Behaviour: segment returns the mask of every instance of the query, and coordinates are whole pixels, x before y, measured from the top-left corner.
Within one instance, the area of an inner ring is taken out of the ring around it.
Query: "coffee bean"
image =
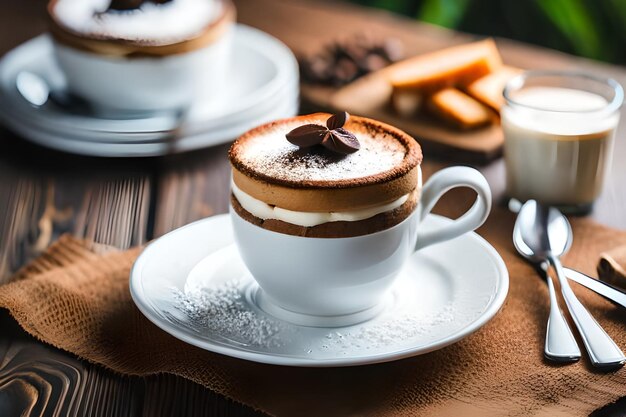
[[[342,40],[335,40],[322,49],[319,53],[300,59],[301,72],[303,80],[310,83],[341,86],[351,82],[358,78],[371,72],[376,71],[402,58],[402,45],[399,40],[393,38],[377,39],[369,35],[361,33]]]

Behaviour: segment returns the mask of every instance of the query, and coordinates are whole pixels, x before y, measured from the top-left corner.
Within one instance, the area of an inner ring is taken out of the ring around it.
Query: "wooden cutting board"
[[[498,123],[474,130],[462,131],[449,127],[440,121],[427,115],[420,115],[410,118],[400,116],[389,106],[389,102],[392,89],[385,75],[385,69],[370,74],[338,89],[308,85],[303,85],[301,91],[304,107],[308,105],[318,110],[322,108],[332,111],[346,110],[350,113],[383,121],[399,128],[414,136],[427,154],[437,156],[443,159],[478,164],[483,164],[502,156],[503,140],[502,129]]]

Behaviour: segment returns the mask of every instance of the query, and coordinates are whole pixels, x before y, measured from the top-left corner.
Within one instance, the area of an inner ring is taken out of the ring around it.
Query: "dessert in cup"
[[[411,136],[387,124],[362,117],[352,117],[345,112],[332,115],[320,113],[276,121],[251,130],[236,141],[228,152],[233,169],[231,215],[235,239],[244,262],[261,288],[258,304],[265,310],[280,318],[315,325],[317,318],[342,317],[342,323],[364,321],[380,312],[381,301],[408,257],[415,251],[431,244],[456,237],[481,225],[489,213],[491,201],[490,189],[484,177],[476,170],[465,167],[454,167],[437,172],[423,187],[420,166],[422,155],[420,146]],[[434,230],[421,230],[420,225],[442,194],[455,187],[470,187],[477,192],[476,202],[466,215],[447,226]]]
[[[229,54],[235,13],[234,5],[228,0],[50,0],[48,12],[56,59],[67,80],[68,88],[71,92],[105,108],[138,111],[148,111],[183,108],[191,104],[198,97],[208,100],[219,96],[229,63]]]

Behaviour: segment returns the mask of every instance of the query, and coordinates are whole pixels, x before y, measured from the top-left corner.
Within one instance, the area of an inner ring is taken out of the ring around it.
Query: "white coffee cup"
[[[230,52],[234,28],[230,28],[216,41],[200,49],[191,52],[162,57],[109,57],[79,50],[54,41],[54,54],[57,62],[65,76],[69,91],[95,104],[105,108],[134,111],[151,111],[184,108],[200,97],[209,101],[220,97],[230,62]]]
[[[357,237],[335,238],[315,238],[295,236],[271,231],[255,225],[243,219],[231,208],[231,216],[236,244],[245,264],[262,290],[257,293],[256,301],[263,310],[282,319],[302,325],[317,326],[343,326],[357,323],[372,318],[383,308],[382,300],[405,262],[411,254],[429,245],[452,239],[477,228],[486,220],[491,208],[491,191],[485,178],[477,170],[467,167],[452,167],[440,171],[433,175],[423,187],[419,205],[411,215],[398,225],[382,231]],[[451,189],[458,187],[468,187],[477,192],[477,199],[471,208],[461,217],[443,228],[426,231],[421,229],[421,222],[430,212],[441,196]]]
[[[231,52],[235,28],[234,23],[234,6],[228,1],[224,1],[222,13],[211,24],[210,41],[197,42],[199,46],[166,45],[162,48],[171,48],[164,54],[120,54],[118,50],[108,51],[109,45],[100,46],[105,52],[96,52],[67,42],[67,29],[58,24],[52,25],[53,55],[65,78],[68,90],[74,94],[85,99],[105,113],[110,110],[120,110],[128,112],[136,112],[185,109],[198,99],[206,103],[213,102],[221,97],[231,64]],[[49,14],[53,15],[55,0],[49,4]],[[89,45],[95,41],[87,37],[81,40]],[[73,41],[76,35],[70,35]],[[193,38],[187,42],[196,42]]]

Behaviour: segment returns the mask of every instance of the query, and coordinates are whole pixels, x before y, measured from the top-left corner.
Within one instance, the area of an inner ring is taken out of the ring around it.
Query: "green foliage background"
[[[399,13],[427,22],[476,34],[506,37],[540,45],[591,58],[626,65],[626,0],[352,0],[358,3]]]

